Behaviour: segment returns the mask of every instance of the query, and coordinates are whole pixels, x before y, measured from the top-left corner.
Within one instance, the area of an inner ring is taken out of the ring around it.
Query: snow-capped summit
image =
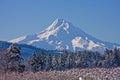
[[[66,20],[61,19],[57,19],[47,28],[50,29],[54,29],[60,26],[61,25],[63,25],[68,22],[64,21]],[[64,25],[63,27],[65,27]]]
[[[114,45],[119,46],[116,44],[114,44],[107,42],[102,41],[97,39],[86,33],[77,27],[76,27],[71,23],[62,19],[56,19],[48,28],[44,30],[37,34],[24,36],[22,37],[20,37],[16,39],[11,40],[10,42],[14,43],[27,44],[32,45],[37,47],[42,48],[49,50],[64,50],[62,49],[75,51],[82,50],[86,50],[84,49],[95,51],[104,51],[105,48],[112,48]]]

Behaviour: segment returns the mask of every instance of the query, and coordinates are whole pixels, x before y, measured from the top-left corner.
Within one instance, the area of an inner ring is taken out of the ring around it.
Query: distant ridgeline
[[[8,48],[11,44],[11,43],[4,41],[0,41],[0,48],[4,49]]]
[[[19,47],[20,47],[21,52],[23,57],[25,58],[31,55],[32,52],[36,52],[40,51],[40,48],[37,48],[33,46],[24,44],[13,44],[15,45]],[[9,48],[9,46],[13,43],[11,43],[4,41],[0,41],[0,49],[3,50],[7,50],[5,49]]]
[[[49,53],[54,54],[58,54],[62,51],[52,50],[47,50],[38,48],[31,45],[21,44],[14,43],[16,44],[13,44],[19,47],[20,47],[22,57],[26,59],[27,58],[34,52],[36,53],[36,54],[40,52],[40,50],[43,50],[46,54]],[[4,41],[0,41],[0,50],[5,50],[3,51],[8,50],[6,49],[10,47],[9,46],[13,43],[11,43]]]
[[[4,41],[0,41],[0,48],[8,48],[12,43]],[[35,47],[30,45],[23,44],[19,44],[15,43],[16,46],[29,48],[34,49],[39,49]]]
[[[41,71],[58,70],[63,70],[75,68],[86,68],[103,67],[107,68],[118,67],[120,66],[120,49],[116,48],[115,48],[111,50],[106,49],[103,54],[102,54],[98,52],[94,52],[86,50],[82,51],[75,52],[65,51],[64,50],[60,52],[61,51],[48,51],[41,49],[40,48],[38,52],[32,52],[30,49],[36,49],[36,48],[31,46],[25,45],[20,46],[16,44],[16,45],[4,42],[1,42],[0,45],[3,47],[8,47],[3,45],[4,44],[10,45],[10,46],[7,50],[6,48],[6,52],[2,53],[4,52],[0,51],[1,62],[0,63],[0,69],[2,69],[1,66],[2,68],[5,64],[9,67],[7,67],[2,70],[7,71],[15,71],[22,72],[27,70],[28,71],[34,71],[32,72]],[[21,56],[27,53],[23,53],[24,51],[24,50],[27,50],[29,54],[26,55],[29,57],[23,58],[25,56]],[[22,48],[22,51],[19,49]],[[29,46],[29,50],[28,49]],[[59,56],[58,54],[59,52]]]

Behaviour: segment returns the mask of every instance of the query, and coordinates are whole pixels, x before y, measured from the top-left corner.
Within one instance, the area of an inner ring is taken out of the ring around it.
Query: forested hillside
[[[8,71],[22,72],[27,71],[37,72],[40,71],[48,71],[55,70],[60,71],[77,68],[99,68],[108,68],[119,67],[120,65],[120,50],[117,48],[112,49],[114,50],[110,50],[106,49],[104,53],[105,54],[98,53],[100,52],[96,52],[88,51],[89,50],[75,52],[65,51],[61,51],[61,53],[57,54],[52,54],[41,49],[40,52],[37,53],[33,52],[33,53],[31,52],[32,55],[31,55],[26,59],[23,58],[21,54],[22,54],[20,49],[21,48],[13,44],[11,44],[9,48],[5,51],[3,53],[3,50],[0,51],[1,63],[1,70],[3,66],[6,65],[6,67],[4,67],[3,71],[7,72]]]

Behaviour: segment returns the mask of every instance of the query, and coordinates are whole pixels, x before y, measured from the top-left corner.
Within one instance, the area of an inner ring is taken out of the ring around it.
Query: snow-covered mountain
[[[73,24],[62,19],[56,19],[48,28],[44,30],[39,33],[31,35],[28,35],[17,38],[10,41],[9,42],[22,44],[26,44],[35,46],[39,48],[43,48],[49,50],[73,50],[71,51],[86,50],[84,49],[95,51],[104,51],[105,48],[113,48],[115,46],[120,46],[117,44],[115,44],[107,42],[102,41],[97,39],[86,33],[77,27],[76,28]]]

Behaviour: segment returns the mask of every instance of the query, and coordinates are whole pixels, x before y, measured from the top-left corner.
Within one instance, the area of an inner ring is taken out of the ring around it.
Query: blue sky
[[[76,26],[80,28],[89,34],[99,39],[106,41],[118,43],[120,44],[120,0],[0,0],[0,40],[2,40],[7,41],[20,36],[25,35],[37,33],[43,30],[49,26],[56,18],[61,18],[73,23]]]

